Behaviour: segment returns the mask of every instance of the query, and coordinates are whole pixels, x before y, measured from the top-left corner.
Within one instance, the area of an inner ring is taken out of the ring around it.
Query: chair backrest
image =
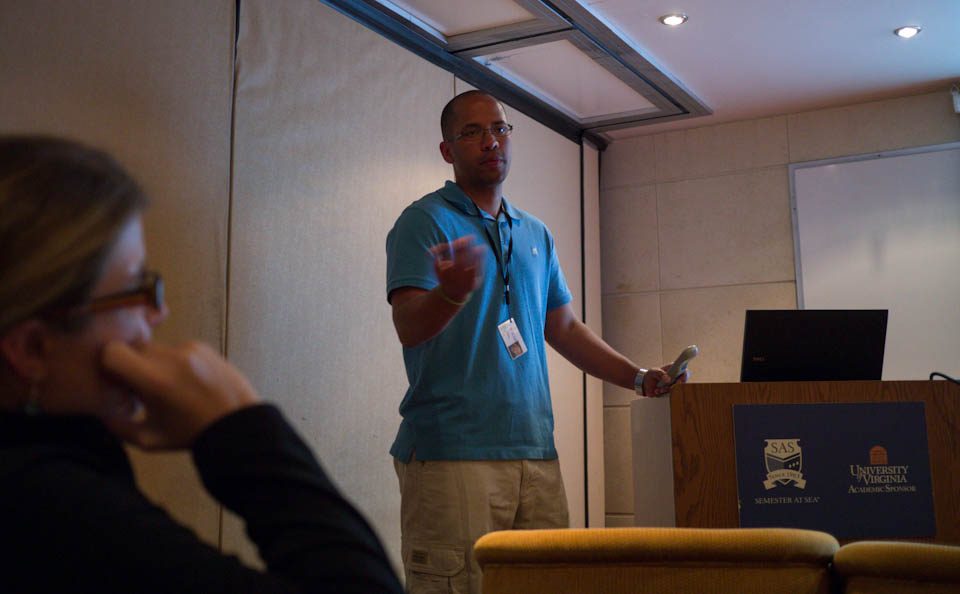
[[[845,545],[835,554],[834,569],[838,581],[843,584],[843,592],[849,594],[960,594],[960,546],[903,542],[860,541]]]
[[[818,594],[829,594],[831,585],[830,562],[839,545],[834,536],[821,532],[792,529],[612,528],[608,529],[534,530],[493,532],[480,538],[475,545],[475,555],[483,570],[483,594],[554,594],[561,592],[584,594],[657,593]]]

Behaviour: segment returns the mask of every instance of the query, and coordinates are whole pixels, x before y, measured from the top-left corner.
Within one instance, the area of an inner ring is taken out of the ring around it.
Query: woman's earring
[[[39,400],[39,393],[40,389],[38,381],[32,381],[30,387],[28,398],[23,407],[24,413],[30,416],[39,416],[42,412]]]

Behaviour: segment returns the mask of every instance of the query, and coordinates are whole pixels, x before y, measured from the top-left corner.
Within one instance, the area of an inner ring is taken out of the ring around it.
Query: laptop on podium
[[[741,382],[861,380],[881,380],[888,310],[746,310],[741,375]]]

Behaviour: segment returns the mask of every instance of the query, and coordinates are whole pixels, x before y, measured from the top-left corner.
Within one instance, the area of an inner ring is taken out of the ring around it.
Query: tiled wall
[[[641,365],[651,366],[674,357],[686,344],[697,343],[702,351],[692,366],[694,382],[733,382],[739,379],[744,309],[797,307],[788,172],[789,163],[960,141],[960,116],[953,112],[948,91],[618,140],[601,155],[601,192],[600,217],[604,339]],[[628,390],[604,384],[604,460],[607,526],[634,525],[634,501],[629,403],[635,396]],[[643,455],[671,457],[671,451],[647,451]]]

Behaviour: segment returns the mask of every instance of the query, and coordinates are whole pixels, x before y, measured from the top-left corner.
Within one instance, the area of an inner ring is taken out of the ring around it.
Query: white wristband
[[[648,369],[640,368],[637,373],[634,384],[636,394],[640,396],[646,396],[643,386],[643,382],[645,375],[648,371]]]

